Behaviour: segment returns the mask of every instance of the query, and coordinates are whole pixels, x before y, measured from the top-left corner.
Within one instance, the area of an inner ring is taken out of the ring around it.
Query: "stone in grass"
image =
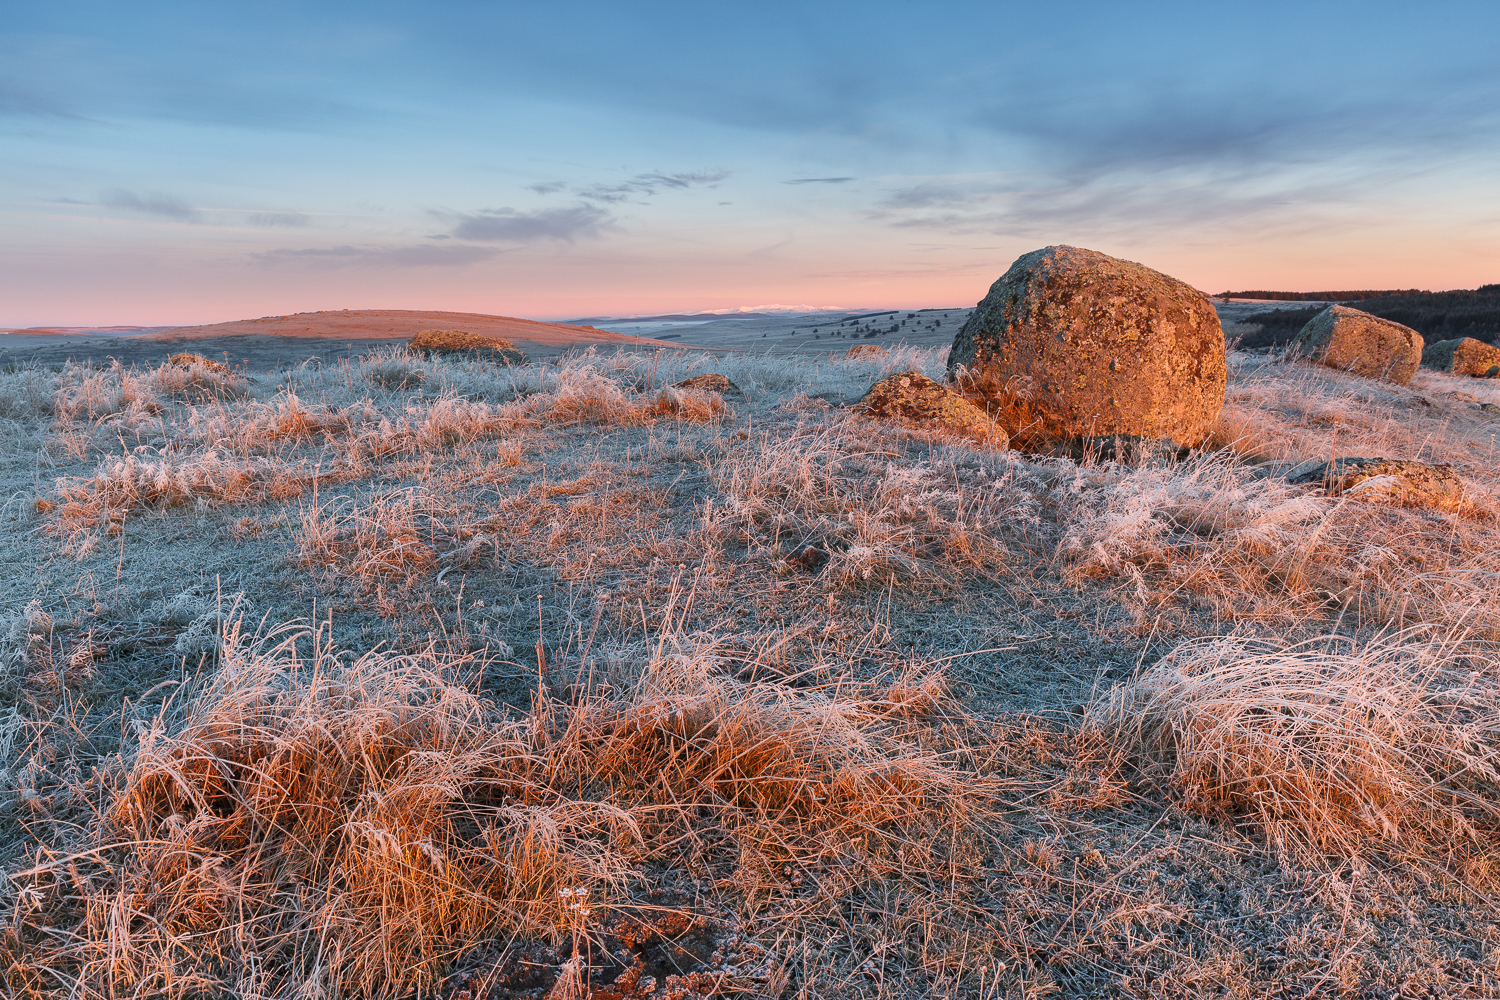
[[[968,439],[1001,450],[1008,448],[1009,440],[1004,429],[990,418],[981,408],[958,393],[919,372],[908,371],[893,374],[876,381],[857,404],[857,409],[869,416],[902,421],[923,429],[939,431]]]
[[[1421,366],[1452,374],[1485,377],[1495,377],[1500,374],[1500,349],[1473,338],[1466,337],[1436,342],[1423,348],[1421,355]]]
[[[407,350],[427,358],[446,357],[450,358],[466,356],[480,360],[494,361],[508,365],[522,365],[527,363],[528,357],[511,342],[502,338],[456,330],[430,330],[420,332],[407,343]]]
[[[1471,490],[1449,464],[1434,465],[1405,460],[1348,457],[1301,467],[1293,471],[1288,481],[1300,485],[1322,485],[1330,495],[1357,500],[1481,515],[1490,513],[1488,498]]]
[[[1312,318],[1302,329],[1290,345],[1290,352],[1301,354],[1320,364],[1364,377],[1405,385],[1411,382],[1423,358],[1424,340],[1417,331],[1398,323],[1344,306],[1332,305]]]
[[[1075,450],[1081,444],[1119,439],[1125,442],[1168,441],[1188,448],[1202,442],[1222,409],[1227,377],[1225,341],[1219,319],[1205,295],[1185,283],[1140,264],[1072,246],[1051,246],[1022,255],[991,287],[956,336],[948,362],[949,373],[972,399],[976,394],[1020,448],[1037,451]]]
[[[743,398],[746,394],[739,387],[724,375],[717,373],[707,373],[688,378],[673,385],[675,389],[695,389],[716,392],[721,394],[732,393],[739,395]]]
[[[888,353],[885,348],[872,344],[863,344],[850,347],[845,357],[846,361],[862,357],[875,357],[884,355]]]
[[[199,367],[214,375],[228,377],[233,375],[233,370],[221,363],[193,353],[178,353],[169,357],[168,364],[177,367],[188,368]]]

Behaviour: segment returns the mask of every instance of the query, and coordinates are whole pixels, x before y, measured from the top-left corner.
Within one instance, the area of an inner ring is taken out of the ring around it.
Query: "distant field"
[[[916,369],[941,379],[960,311],[721,322],[673,331],[709,350],[604,345],[550,353],[521,368],[415,359],[389,345],[277,368],[12,363],[0,387],[0,951],[11,996],[629,997],[1490,996],[1500,994],[1500,702],[1498,386],[1424,371],[1405,388],[1233,353],[1226,408],[1204,452],[1125,464],[998,452],[860,416],[846,405],[883,374]],[[1350,454],[1451,463],[1469,490],[1457,512],[1400,506],[1290,481],[1298,467]],[[738,392],[672,388],[705,372],[727,375]],[[884,355],[842,359],[854,342],[893,347]]]

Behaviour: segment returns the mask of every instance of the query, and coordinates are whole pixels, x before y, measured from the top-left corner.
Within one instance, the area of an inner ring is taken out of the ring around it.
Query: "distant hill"
[[[1242,338],[1241,346],[1249,348],[1282,344],[1294,338],[1304,324],[1325,307],[1323,303],[1336,302],[1412,327],[1429,343],[1466,336],[1490,343],[1500,343],[1500,284],[1487,284],[1477,289],[1435,292],[1416,290],[1372,292],[1330,292],[1308,293],[1259,291],[1228,294],[1229,298],[1255,298],[1283,301],[1315,301],[1320,304],[1303,309],[1269,310],[1243,317],[1240,322],[1261,325],[1260,331]]]
[[[493,315],[439,311],[396,310],[342,310],[302,313],[192,327],[172,328],[149,336],[163,340],[192,340],[247,335],[324,339],[392,340],[408,339],[425,329],[458,329],[509,339],[515,342],[546,347],[597,344],[655,344],[660,342],[596,328],[589,325],[560,324]]]

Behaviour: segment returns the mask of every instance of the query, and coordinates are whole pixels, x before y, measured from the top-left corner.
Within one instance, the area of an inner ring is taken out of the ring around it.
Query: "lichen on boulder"
[[[430,330],[420,332],[408,342],[407,349],[426,358],[467,356],[482,360],[494,361],[508,365],[522,365],[528,362],[527,356],[510,341],[502,338],[456,330]]]
[[[1410,327],[1345,306],[1332,305],[1315,316],[1304,326],[1290,346],[1291,353],[1304,355],[1317,363],[1364,377],[1384,380],[1400,385],[1409,385],[1423,359],[1423,337]]]
[[[1469,337],[1436,342],[1425,346],[1421,353],[1421,366],[1452,374],[1485,377],[1500,377],[1500,348]]]
[[[1203,294],[1184,283],[1145,266],[1082,248],[1054,246],[1024,254],[995,282],[956,336],[949,360],[949,371],[970,398],[982,399],[988,412],[1003,425],[1019,448],[1041,451],[1106,439],[1169,441],[1181,447],[1201,443],[1222,408],[1227,377],[1225,342],[1218,316]]]
[[[986,414],[983,409],[953,390],[916,371],[894,373],[876,381],[856,405],[857,410],[869,416],[900,421],[909,425],[961,437],[1002,450],[1009,446],[1007,432]]]

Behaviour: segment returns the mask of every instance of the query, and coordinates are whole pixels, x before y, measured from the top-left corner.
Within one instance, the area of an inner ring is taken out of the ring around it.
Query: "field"
[[[902,345],[878,356],[587,350],[516,368],[411,358],[394,348],[281,370],[69,364],[0,373],[0,961],[10,997],[965,997],[1482,997],[1500,995],[1500,602],[1495,450],[1500,386],[1425,372],[1402,388],[1257,354],[1231,353],[1228,404],[1204,451],[1115,462],[1002,453],[862,416],[845,406],[882,374],[913,369],[943,378],[945,348]],[[1442,509],[1393,505],[1379,489],[1326,490],[1288,477],[1345,455],[1450,463],[1466,483],[1462,502]],[[738,391],[671,388],[706,372],[727,375]]]

